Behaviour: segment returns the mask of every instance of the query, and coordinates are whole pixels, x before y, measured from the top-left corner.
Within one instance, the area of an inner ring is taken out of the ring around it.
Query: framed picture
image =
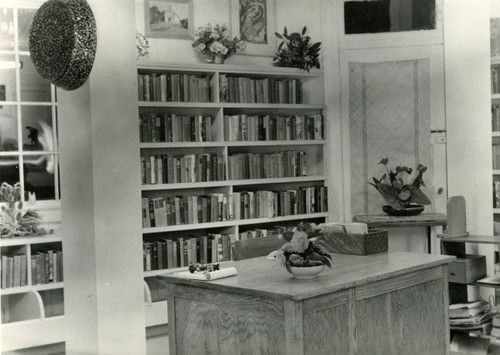
[[[247,50],[241,54],[256,55],[264,55],[273,56],[276,51],[274,0],[231,0],[231,29],[232,37],[236,36],[247,42]]]
[[[192,22],[192,0],[145,0],[145,36],[155,38],[170,38],[187,39],[191,38]]]

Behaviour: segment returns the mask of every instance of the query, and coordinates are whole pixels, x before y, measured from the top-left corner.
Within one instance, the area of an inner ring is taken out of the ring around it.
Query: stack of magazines
[[[493,310],[488,302],[484,300],[479,300],[471,302],[452,304],[449,307],[449,318],[450,329],[455,330],[476,333],[480,335],[489,335],[492,328],[492,319],[497,311]]]

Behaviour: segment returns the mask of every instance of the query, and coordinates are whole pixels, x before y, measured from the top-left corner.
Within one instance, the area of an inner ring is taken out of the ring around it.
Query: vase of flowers
[[[321,43],[322,42],[310,43],[311,38],[305,35],[307,29],[305,26],[301,33],[296,32],[289,34],[285,26],[283,34],[275,33],[275,36],[283,40],[280,44],[273,60],[277,66],[284,67],[294,67],[309,71],[312,67],[320,68],[319,54]]]
[[[331,263],[332,259],[331,255],[315,243],[315,237],[318,233],[311,233],[313,229],[308,229],[307,224],[300,223],[297,227],[283,233],[283,237],[286,242],[279,249],[271,252],[266,259],[275,260],[296,278],[301,279],[306,279],[315,278],[323,270],[325,266],[331,268]]]
[[[246,42],[239,40],[236,36],[231,40],[229,32],[225,25],[218,25],[212,26],[209,24],[204,27],[199,27],[194,36],[194,40],[192,44],[193,49],[207,61],[212,63],[223,64],[225,59],[236,53],[244,52],[246,49]]]
[[[388,164],[389,158],[384,158],[378,163],[385,166],[385,172],[380,179],[373,178],[373,183],[369,182],[382,196],[388,205],[382,207],[383,211],[390,215],[402,216],[407,215],[415,215],[421,213],[424,209],[424,205],[432,204],[429,199],[420,189],[421,186],[425,186],[423,179],[423,175],[428,167],[418,164],[414,170],[406,166],[398,166],[393,170],[389,169]]]
[[[1,206],[0,221],[0,233],[1,237],[7,237],[20,236],[39,233],[38,225],[41,221],[41,218],[37,211],[27,208],[26,210],[23,203],[20,198],[21,196],[21,190],[19,182],[13,186],[5,182],[0,185],[0,202]],[[34,204],[34,195],[30,195],[31,204]]]

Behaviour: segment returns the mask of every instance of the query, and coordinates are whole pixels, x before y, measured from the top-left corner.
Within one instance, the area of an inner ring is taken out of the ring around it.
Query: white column
[[[489,1],[445,0],[444,15],[445,55],[447,144],[448,191],[450,196],[463,195],[466,202],[467,227],[470,234],[489,235],[493,234],[492,178],[491,111],[489,34]],[[488,245],[480,245],[477,249],[473,246],[469,246],[471,253],[487,255],[487,270],[489,274],[494,273],[493,247]],[[486,299],[495,292],[491,289],[481,288],[479,293]]]
[[[142,245],[141,228],[138,118],[136,76],[135,31],[135,0],[88,0],[97,22],[97,53],[90,77],[84,86],[72,92],[58,91],[59,109],[59,128],[62,205],[62,232],[64,236],[65,310],[68,325],[66,348],[67,353],[132,354],[146,353],[142,267]]]

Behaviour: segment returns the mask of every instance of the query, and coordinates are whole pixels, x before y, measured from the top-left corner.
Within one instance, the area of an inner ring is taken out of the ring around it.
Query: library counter
[[[333,254],[332,269],[326,268],[317,278],[310,280],[295,279],[276,263],[263,257],[243,260],[234,263],[239,275],[211,281],[184,279],[171,275],[163,277],[169,292],[168,305],[170,354],[403,354],[447,354],[449,350],[447,265],[455,257],[401,252],[360,256]]]

